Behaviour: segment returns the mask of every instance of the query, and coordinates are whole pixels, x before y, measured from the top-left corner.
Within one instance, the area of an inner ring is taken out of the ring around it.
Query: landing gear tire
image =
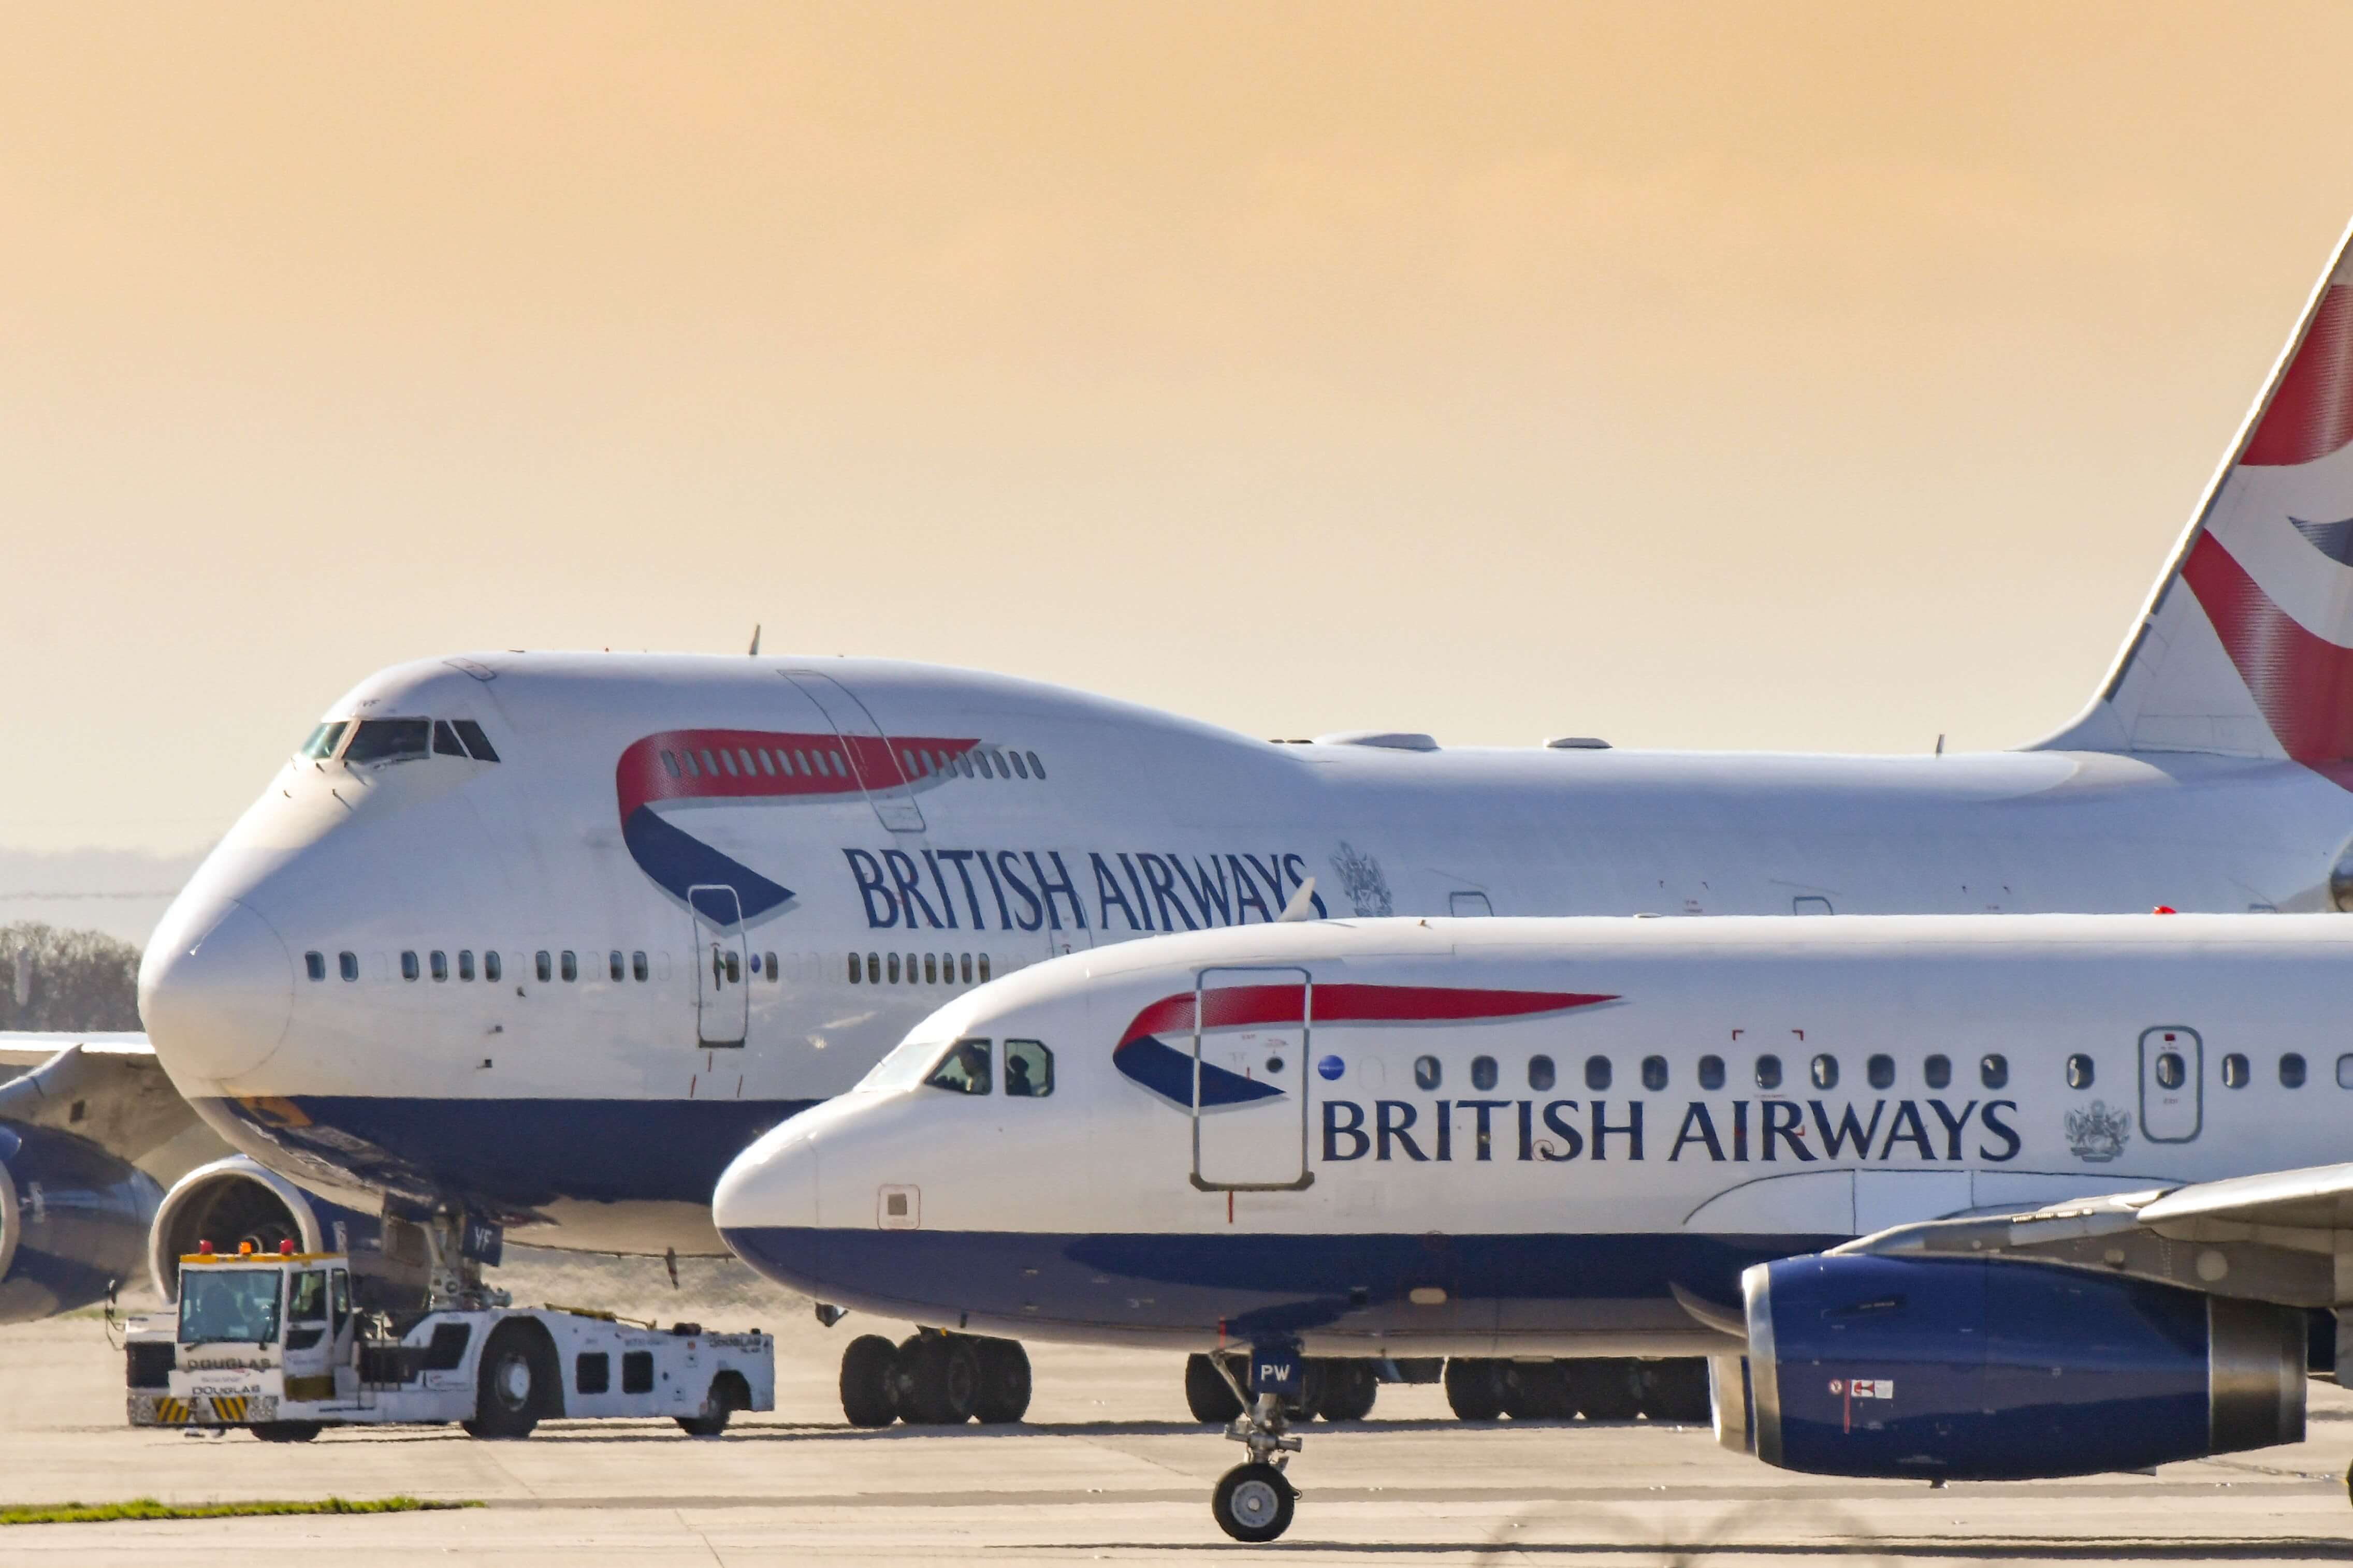
[[[274,1443],[294,1443],[308,1442],[315,1438],[322,1428],[322,1424],[316,1422],[288,1421],[258,1424],[249,1428],[258,1440]]]
[[[1504,1413],[1517,1420],[1571,1420],[1577,1412],[1564,1363],[1557,1362],[1517,1362],[1503,1363]]]
[[[896,1386],[899,1352],[896,1346],[881,1335],[860,1335],[846,1348],[841,1365],[839,1389],[844,1415],[850,1426],[877,1429],[891,1425],[897,1417]]]
[[[1286,1413],[1293,1422],[1311,1422],[1320,1414],[1329,1384],[1326,1362],[1318,1358],[1303,1361],[1301,1380],[1301,1394],[1297,1401],[1285,1401]]]
[[[963,1336],[934,1332],[915,1334],[898,1347],[897,1403],[900,1414],[909,1425],[954,1426],[967,1422],[975,1413],[980,1394],[981,1372],[972,1341]]]
[[[1453,1357],[1448,1360],[1442,1379],[1449,1405],[1459,1419],[1486,1423],[1497,1419],[1504,1414],[1505,1392],[1502,1375],[1502,1364],[1490,1359]]]
[[[1642,1406],[1638,1368],[1640,1363],[1625,1358],[1593,1358],[1569,1362],[1569,1386],[1583,1415],[1590,1421],[1623,1422],[1633,1419]]]
[[[715,1378],[707,1393],[702,1412],[695,1415],[676,1417],[677,1424],[689,1436],[712,1438],[723,1436],[734,1411],[750,1407],[749,1393],[738,1373],[723,1373]]]
[[[979,1337],[970,1342],[978,1363],[979,1390],[973,1413],[982,1425],[1000,1425],[1018,1422],[1026,1413],[1032,1393],[1031,1368],[1024,1348],[1016,1341]]]
[[[1184,1377],[1184,1387],[1188,1411],[1197,1421],[1223,1426],[1242,1414],[1243,1405],[1208,1355],[1197,1353],[1187,1356]]]
[[[1212,1508],[1217,1523],[1231,1539],[1247,1543],[1263,1543],[1276,1540],[1289,1529],[1295,1510],[1296,1493],[1281,1469],[1269,1463],[1251,1461],[1235,1467],[1219,1480],[1213,1494]]]
[[[1372,1363],[1364,1361],[1334,1359],[1325,1363],[1324,1386],[1319,1406],[1320,1415],[1326,1422],[1349,1423],[1364,1420],[1373,1410],[1379,1386]]]
[[[1636,1363],[1641,1394],[1641,1414],[1655,1422],[1686,1425],[1706,1424],[1712,1420],[1712,1403],[1709,1391],[1706,1362],[1701,1358],[1672,1358]]]
[[[475,1419],[460,1423],[469,1435],[480,1439],[503,1440],[528,1438],[552,1398],[556,1382],[554,1351],[530,1324],[510,1321],[492,1332],[480,1356]]]

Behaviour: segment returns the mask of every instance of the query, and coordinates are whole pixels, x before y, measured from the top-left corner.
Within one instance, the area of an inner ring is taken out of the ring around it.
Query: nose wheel
[[[1283,1472],[1290,1454],[1302,1451],[1303,1440],[1288,1434],[1289,1417],[1282,1394],[1271,1387],[1247,1396],[1226,1357],[1209,1358],[1242,1407],[1225,1434],[1229,1439],[1243,1443],[1250,1458],[1224,1474],[1212,1493],[1212,1513],[1219,1528],[1232,1539],[1251,1544],[1271,1542],[1284,1534],[1293,1521],[1297,1493]]]

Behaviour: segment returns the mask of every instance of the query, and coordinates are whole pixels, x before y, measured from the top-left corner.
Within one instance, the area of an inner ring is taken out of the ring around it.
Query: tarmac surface
[[[451,1427],[332,1431],[305,1447],[131,1430],[122,1424],[121,1362],[100,1322],[86,1316],[0,1330],[0,1503],[416,1496],[480,1500],[482,1508],[431,1514],[0,1527],[0,1564],[330,1563],[670,1564],[1179,1562],[1205,1556],[1284,1563],[1720,1563],[2353,1561],[2353,1514],[2343,1477],[2353,1450],[2353,1394],[2314,1384],[2313,1440],[2295,1447],[2167,1467],[2158,1475],[2002,1485],[1846,1482],[1788,1475],[1719,1449],[1704,1429],[1575,1423],[1468,1426],[1452,1419],[1437,1387],[1384,1386],[1373,1419],[1355,1428],[1312,1427],[1291,1472],[1303,1490],[1291,1535],[1271,1547],[1241,1548],[1219,1534],[1207,1509],[1209,1488],[1241,1449],[1187,1418],[1174,1356],[1035,1345],[1036,1396],[1029,1420],[1016,1428],[861,1432],[842,1426],[834,1392],[839,1351],[853,1332],[903,1330],[854,1318],[827,1331],[797,1303],[698,1303],[711,1327],[765,1326],[779,1336],[778,1410],[741,1418],[723,1439],[690,1440],[669,1423],[547,1423],[524,1442],[475,1442]]]

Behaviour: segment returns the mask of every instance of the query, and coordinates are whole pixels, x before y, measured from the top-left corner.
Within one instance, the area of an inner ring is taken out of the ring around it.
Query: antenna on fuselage
[[[1315,879],[1309,876],[1302,884],[1277,919],[1277,923],[1308,921],[1318,918],[1314,904]]]
[[[747,652],[751,658],[759,655],[762,627],[761,624],[755,624]]]

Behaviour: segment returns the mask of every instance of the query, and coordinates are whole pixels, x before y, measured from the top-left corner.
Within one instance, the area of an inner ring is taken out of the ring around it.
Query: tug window
[[[413,982],[418,979],[420,974],[418,955],[412,950],[405,950],[400,956],[400,965],[402,977],[405,981]]]
[[[2223,1058],[2221,1070],[2222,1082],[2227,1089],[2237,1089],[2245,1087],[2252,1078],[2249,1059],[2244,1055],[2231,1052]]]
[[[484,980],[496,984],[502,979],[502,966],[500,953],[495,951],[487,951],[482,957]]]
[[[1476,1090],[1484,1091],[1491,1090],[1495,1087],[1498,1077],[1497,1065],[1493,1058],[1486,1056],[1474,1057],[1471,1065],[1471,1075],[1472,1086]]]
[[[1584,1067],[1584,1078],[1588,1089],[1597,1091],[1609,1089],[1612,1079],[1612,1068],[1609,1058],[1599,1055],[1587,1058]]]
[[[1998,1089],[2006,1087],[2009,1079],[2009,1071],[2006,1058],[1999,1054],[1989,1054],[1982,1058],[1980,1064],[1980,1079],[1982,1086],[1990,1089]]]
[[[1817,1089],[1829,1090],[1834,1089],[1839,1081],[1839,1065],[1835,1057],[1828,1054],[1818,1054],[1811,1059],[1810,1070],[1812,1083]]]
[[[458,955],[458,977],[462,982],[472,982],[476,976],[475,953],[470,950],[460,950]]]
[[[448,978],[448,963],[446,952],[440,950],[433,950],[429,955],[430,975],[436,983],[445,983]]]
[[[359,960],[355,952],[345,951],[338,954],[339,970],[342,979],[347,982],[357,982],[360,973]]]
[[[1005,1092],[1009,1097],[1043,1098],[1051,1094],[1053,1088],[1053,1063],[1051,1051],[1039,1041],[1008,1038],[1004,1048]]]
[[[2095,1076],[2095,1067],[2093,1059],[2088,1054],[2077,1053],[2068,1056],[2065,1066],[2065,1079],[2069,1088],[2080,1090],[2093,1087]]]
[[[313,951],[305,953],[305,966],[308,978],[313,982],[322,982],[327,975],[323,952]]]
[[[634,951],[631,955],[631,970],[634,980],[638,983],[645,983],[649,977],[649,966],[648,954],[642,951]]]
[[[427,758],[430,741],[431,721],[424,718],[394,718],[362,721],[357,726],[343,758],[347,766],[397,763]]]
[[[567,983],[576,982],[578,975],[578,965],[575,952],[571,950],[564,950],[560,956],[560,971],[562,979]]]
[[[1548,1055],[1535,1055],[1529,1058],[1527,1066],[1527,1082],[1530,1089],[1541,1092],[1552,1089],[1556,1082],[1555,1063]]]
[[[2302,1088],[2306,1080],[2307,1072],[2306,1060],[2300,1053],[2288,1052],[2282,1055],[2278,1063],[2278,1081],[2283,1088],[2293,1089]]]
[[[1873,1089],[1884,1090],[1894,1085],[1895,1069],[1892,1058],[1883,1054],[1875,1054],[1867,1058],[1866,1068],[1867,1080]]]
[[[1714,1091],[1722,1089],[1725,1081],[1725,1068],[1722,1058],[1712,1054],[1701,1057],[1698,1065],[1698,1076],[1700,1086],[1704,1090]]]
[[[1767,1054],[1757,1057],[1755,1066],[1755,1079],[1757,1089],[1764,1090],[1778,1089],[1782,1081],[1782,1064],[1778,1056]]]
[[[1651,1056],[1644,1058],[1641,1067],[1641,1079],[1646,1089],[1655,1092],[1666,1089],[1669,1080],[1668,1064],[1663,1057]]]
[[[552,981],[553,977],[551,953],[543,949],[535,953],[535,969],[537,980],[543,984]]]
[[[609,1391],[610,1364],[608,1352],[583,1352],[576,1357],[575,1391],[584,1394],[602,1394]]]
[[[453,721],[453,727],[474,760],[495,763],[501,761],[479,722],[467,719]],[[665,761],[669,761],[669,753],[664,752]],[[670,770],[675,773],[674,762]]]
[[[952,1046],[924,1082],[929,1086],[967,1095],[987,1095],[990,1089],[991,1066],[991,1042],[986,1038],[962,1040]]]
[[[1442,1069],[1435,1056],[1425,1055],[1415,1058],[1414,1076],[1417,1086],[1425,1090],[1433,1090],[1440,1087],[1442,1078]]]
[[[1923,1064],[1923,1077],[1925,1084],[1932,1089],[1942,1089],[1949,1086],[1951,1079],[1951,1065],[1948,1058],[1939,1053],[1925,1058]]]

